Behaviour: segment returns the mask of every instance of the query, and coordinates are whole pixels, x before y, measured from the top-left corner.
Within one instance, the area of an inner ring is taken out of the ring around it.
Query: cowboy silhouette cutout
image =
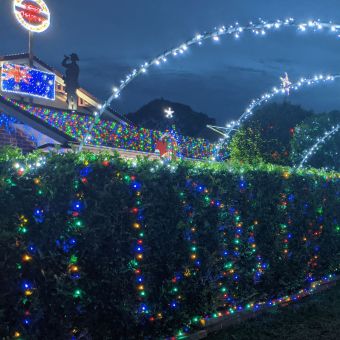
[[[73,111],[77,110],[78,102],[78,98],[76,92],[79,87],[79,67],[77,63],[79,60],[77,54],[73,53],[69,56],[64,56],[64,61],[63,59],[62,65],[66,70],[64,78],[65,84],[65,90],[67,94],[67,100],[68,108]]]

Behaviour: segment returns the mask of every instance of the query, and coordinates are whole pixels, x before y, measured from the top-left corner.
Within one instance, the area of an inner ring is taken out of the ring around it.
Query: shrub
[[[12,162],[1,164],[0,199],[1,206],[0,251],[0,276],[0,336],[4,337],[17,331],[28,338],[41,339],[63,339],[73,334],[75,338],[112,339],[158,338],[198,327],[201,318],[225,309],[231,313],[241,308],[258,308],[252,302],[267,301],[294,292],[339,269],[340,241],[339,213],[340,209],[339,173],[290,172],[288,168],[261,166],[181,162],[166,164],[145,160],[130,162],[112,156],[84,154],[48,155],[44,166],[22,173],[21,168],[13,169]],[[18,162],[28,169],[28,160],[22,159]],[[31,258],[26,262],[25,254]]]

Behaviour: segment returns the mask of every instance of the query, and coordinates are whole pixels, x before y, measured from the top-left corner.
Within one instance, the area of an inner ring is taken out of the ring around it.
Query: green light
[[[324,208],[320,207],[317,209],[317,213],[322,214],[323,213],[323,209]]]
[[[72,255],[70,259],[70,263],[74,264],[77,263],[78,259],[78,258],[76,255]]]
[[[231,262],[229,262],[225,264],[224,267],[226,269],[231,269],[233,267],[233,263]]]
[[[83,293],[80,289],[76,289],[73,293],[73,297],[76,298],[81,298],[83,294]]]

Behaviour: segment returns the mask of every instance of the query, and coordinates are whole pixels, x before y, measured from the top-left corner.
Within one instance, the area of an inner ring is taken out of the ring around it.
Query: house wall
[[[10,130],[8,129],[4,126],[0,126],[0,147],[9,146],[14,146],[19,148],[23,150],[24,153],[30,152],[34,150],[36,147],[35,143],[26,135],[21,131],[14,128]]]

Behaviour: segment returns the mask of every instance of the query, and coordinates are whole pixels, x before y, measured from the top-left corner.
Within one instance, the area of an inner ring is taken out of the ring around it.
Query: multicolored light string
[[[37,201],[33,210],[31,219],[30,219],[22,213],[18,218],[18,235],[15,246],[20,247],[22,253],[21,258],[21,262],[17,264],[17,268],[20,274],[20,285],[22,293],[21,301],[23,306],[23,314],[21,317],[19,328],[14,333],[13,337],[16,339],[22,339],[22,333],[29,333],[29,329],[32,324],[32,314],[31,307],[37,288],[32,275],[30,265],[34,260],[37,250],[35,245],[29,239],[30,231],[33,227],[33,221],[39,224],[43,223],[45,219],[44,210],[41,206],[41,196],[43,192],[40,188],[41,184],[40,180],[37,176],[33,181],[34,186],[37,186],[36,192],[37,196]],[[29,172],[35,170],[44,164],[44,159],[40,158],[35,163],[24,165],[17,162],[13,166],[16,176],[20,177]],[[15,185],[12,180],[9,179],[8,183]]]
[[[309,227],[307,238],[307,243],[311,249],[311,256],[308,262],[309,271],[307,275],[307,282],[313,282],[317,279],[314,276],[314,272],[318,264],[320,256],[319,254],[320,250],[320,245],[319,247],[318,241],[322,235],[324,226],[323,225],[324,221],[323,212],[323,205],[316,210],[317,215],[316,219],[309,222]]]
[[[81,301],[85,294],[79,285],[79,281],[81,277],[81,268],[79,262],[79,255],[77,247],[82,231],[85,227],[82,217],[85,207],[83,187],[87,185],[88,181],[87,178],[92,170],[87,161],[85,161],[85,165],[79,172],[79,174],[73,182],[73,186],[75,191],[74,197],[70,203],[68,213],[68,218],[66,228],[66,233],[57,240],[57,244],[62,250],[67,258],[67,266],[66,270],[68,279],[71,280],[70,289],[70,293],[74,300],[75,312],[81,305]],[[71,316],[72,328],[70,331],[72,335],[71,338],[76,340],[77,336],[81,331],[76,324],[75,318]]]
[[[125,149],[151,153],[155,152],[156,142],[161,139],[163,132],[141,128],[127,124],[123,124],[102,119],[91,132],[91,139],[88,144],[95,146],[100,146]],[[38,107],[14,101],[0,96],[0,101],[2,97],[7,102],[41,120],[78,141],[80,141],[84,133],[88,130],[90,125],[94,118],[90,116],[51,109],[44,107]],[[210,158],[216,145],[203,139],[195,138],[179,135],[173,131],[174,135],[178,144],[181,145],[181,155],[186,158],[201,159]]]
[[[131,176],[127,174],[123,176],[123,180],[131,189],[133,193],[135,202],[133,207],[130,210],[131,215],[133,220],[132,225],[135,240],[133,245],[134,253],[134,257],[130,263],[135,275],[136,288],[137,294],[137,299],[139,304],[138,311],[141,314],[149,314],[150,312],[149,308],[146,303],[147,297],[145,286],[145,281],[142,269],[142,265],[144,258],[144,239],[145,235],[144,226],[143,204],[142,199],[142,184],[138,182],[135,176]]]
[[[279,234],[282,239],[282,254],[284,258],[288,258],[289,252],[289,241],[292,236],[292,235],[289,231],[289,227],[292,223],[292,221],[289,215],[288,209],[289,201],[289,197],[292,199],[293,196],[289,196],[291,195],[286,193],[281,193],[280,196],[279,209],[284,212],[285,217],[285,221],[279,225]]]

